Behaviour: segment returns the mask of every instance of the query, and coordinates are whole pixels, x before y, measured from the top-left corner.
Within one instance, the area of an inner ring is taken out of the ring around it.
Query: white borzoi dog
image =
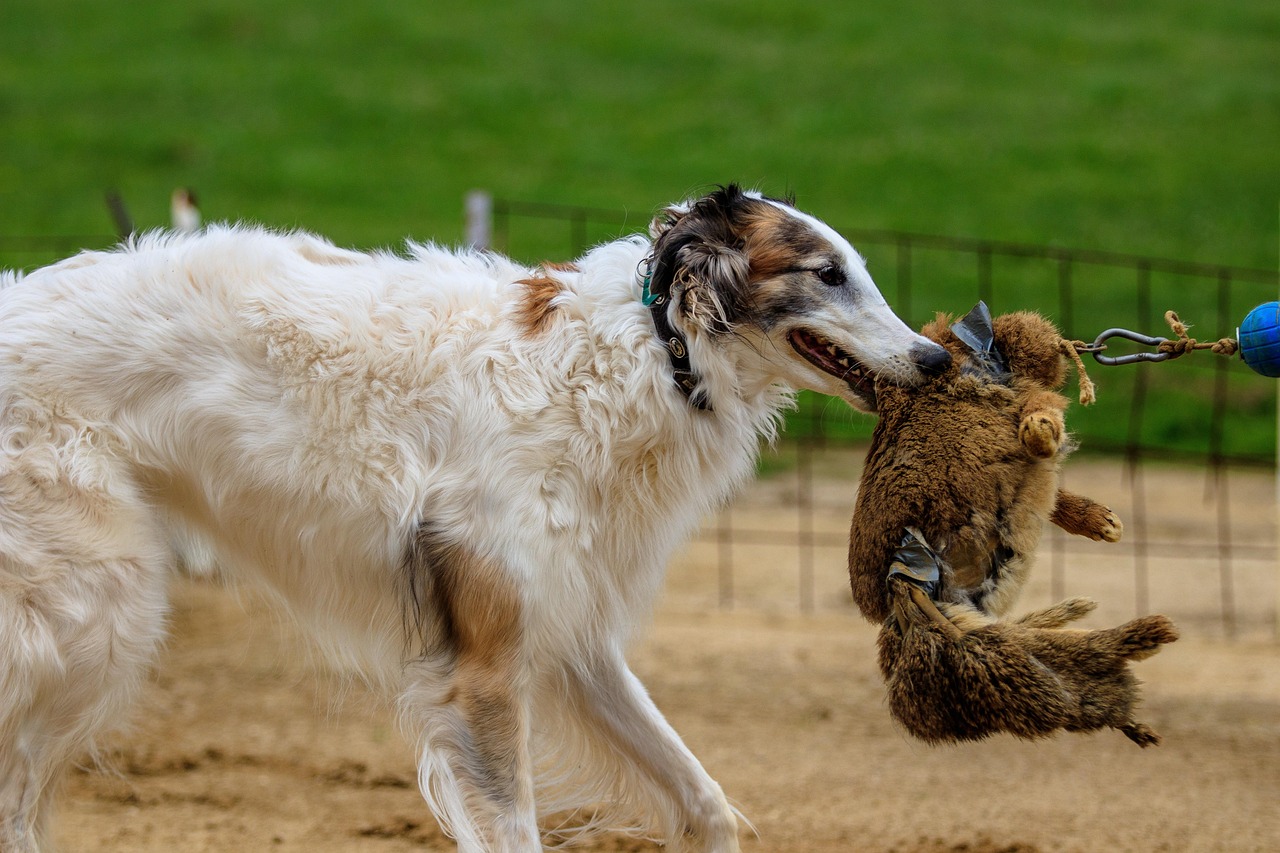
[[[197,542],[230,580],[255,584],[309,630],[325,653],[396,697],[406,732],[418,746],[420,787],[436,817],[464,851],[540,850],[539,818],[564,812],[592,826],[627,825],[696,851],[738,850],[736,814],[623,661],[628,639],[650,612],[670,554],[752,471],[760,439],[772,437],[794,388],[810,388],[873,410],[875,378],[911,384],[948,361],[943,349],[910,331],[888,308],[857,253],[834,230],[790,205],[731,187],[662,211],[650,233],[601,245],[573,264],[525,268],[496,255],[413,245],[405,256],[348,252],[312,236],[226,226],[187,236],[153,236],[0,281],[0,849],[12,853],[48,845],[52,792],[65,767],[125,712],[165,636],[166,584],[178,542]]]

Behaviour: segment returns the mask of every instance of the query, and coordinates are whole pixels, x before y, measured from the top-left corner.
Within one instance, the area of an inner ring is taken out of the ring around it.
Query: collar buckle
[[[668,356],[672,369],[674,383],[692,406],[704,412],[712,409],[705,393],[695,392],[698,382],[689,358],[687,342],[683,335],[672,326],[667,316],[668,297],[652,293],[650,287],[652,276],[652,258],[647,256],[636,269],[642,280],[642,302],[650,311],[657,336]]]

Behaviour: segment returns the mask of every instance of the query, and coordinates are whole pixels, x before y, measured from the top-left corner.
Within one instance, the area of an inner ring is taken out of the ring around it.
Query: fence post
[[[111,189],[105,193],[105,201],[116,227],[118,237],[122,240],[129,238],[134,232],[135,227],[122,196],[117,190]]]
[[[1148,567],[1148,536],[1145,485],[1139,460],[1142,450],[1143,419],[1149,376],[1140,364],[1136,369],[1131,400],[1125,455],[1132,495],[1135,598],[1135,617],[1149,614]],[[1150,314],[1151,269],[1148,263],[1140,262],[1136,270],[1137,314],[1139,328],[1146,322]]]
[[[717,525],[717,543],[719,594],[719,606],[723,610],[733,607],[734,599],[733,532],[732,507],[727,504],[719,513]]]
[[[1220,597],[1224,630],[1228,640],[1236,639],[1234,580],[1232,574],[1232,547],[1228,476],[1223,449],[1226,409],[1228,403],[1227,366],[1226,359],[1217,359],[1214,365],[1214,402],[1210,428],[1210,459],[1212,483],[1217,503],[1217,524]],[[1221,271],[1218,280],[1217,327],[1225,329],[1229,320],[1231,279],[1227,271]]]
[[[464,204],[465,220],[465,242],[468,247],[479,250],[487,250],[492,248],[493,222],[493,198],[489,192],[482,190],[473,190],[467,193]]]

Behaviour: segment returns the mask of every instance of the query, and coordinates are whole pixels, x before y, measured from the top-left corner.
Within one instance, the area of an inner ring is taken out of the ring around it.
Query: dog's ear
[[[683,312],[691,321],[711,330],[727,330],[745,306],[749,276],[749,263],[735,220],[739,219],[741,203],[746,198],[736,186],[729,186],[693,203],[668,207],[650,228],[655,238],[650,287],[651,294],[679,299]]]
[[[693,205],[693,200],[689,200],[670,205],[658,213],[651,221],[649,227],[649,233],[652,240],[657,241],[689,213]]]

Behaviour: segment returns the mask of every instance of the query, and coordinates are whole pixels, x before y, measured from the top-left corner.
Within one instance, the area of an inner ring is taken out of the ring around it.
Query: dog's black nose
[[[912,348],[910,354],[914,363],[926,376],[938,376],[950,367],[952,359],[950,353],[940,345],[932,343],[919,344]]]

